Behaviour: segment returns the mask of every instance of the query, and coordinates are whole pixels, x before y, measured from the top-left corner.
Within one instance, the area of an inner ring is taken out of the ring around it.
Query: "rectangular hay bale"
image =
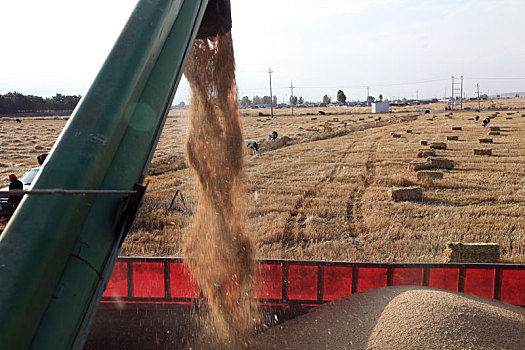
[[[407,133],[412,133],[412,130],[411,129],[407,129],[406,132]]]
[[[414,171],[427,170],[431,168],[430,162],[426,161],[413,161],[409,163],[408,168],[409,170]]]
[[[462,127],[458,126],[456,127],[452,127],[453,132],[455,130],[462,130]]]
[[[444,175],[444,173],[443,172],[435,171],[421,171],[417,173],[417,180],[421,180],[432,179],[430,180],[439,179],[443,179]]]
[[[428,145],[428,141],[426,140],[420,140],[420,145]]]
[[[489,126],[490,131],[500,131],[500,127],[495,126],[491,126],[490,128]]]
[[[402,135],[394,132],[391,132],[390,135],[394,138],[400,138],[401,136]]]
[[[456,135],[448,135],[447,137],[446,135],[446,140],[451,140],[458,141],[459,137]]]
[[[479,141],[477,142],[482,143],[493,143],[493,138],[481,138],[477,140]]]
[[[418,186],[414,186],[416,187],[409,187],[395,188],[391,189],[391,199],[395,201],[405,201],[422,200],[422,188]]]
[[[419,158],[423,158],[432,157],[436,156],[435,150],[431,149],[420,149],[417,154],[418,159]]]
[[[444,252],[445,258],[445,262],[456,263],[497,263],[500,259],[500,248],[498,243],[462,243],[448,242]]]
[[[447,144],[443,142],[434,142],[430,144],[430,148],[435,149],[447,149]]]
[[[473,154],[476,155],[492,155],[492,149],[490,148],[480,149],[474,148],[473,150]]]
[[[446,158],[430,157],[426,159],[430,164],[431,168],[442,169],[453,169],[454,167],[454,162],[451,160]]]
[[[489,131],[488,135],[493,136],[495,136],[500,135],[500,131]]]

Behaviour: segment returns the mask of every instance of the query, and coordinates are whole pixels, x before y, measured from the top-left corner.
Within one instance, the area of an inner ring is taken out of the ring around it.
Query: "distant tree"
[[[367,98],[367,102],[375,102],[375,97],[371,96],[368,96]]]
[[[331,99],[328,95],[324,95],[323,98],[323,103],[327,104],[331,103]]]
[[[383,95],[381,93],[379,96],[379,100],[381,103],[383,99]]]
[[[57,93],[54,97],[46,99],[46,104],[50,110],[72,110],[75,108],[81,97],[79,96],[70,96],[59,94]]]
[[[256,95],[256,96],[253,97],[253,104],[256,105],[260,105],[264,103],[263,98],[260,97]]]
[[[272,99],[273,106],[277,106],[278,105],[277,96],[274,95]]]
[[[337,101],[341,103],[345,103],[346,101],[346,96],[342,90],[338,90],[337,93]]]
[[[298,101],[298,97],[296,96],[290,96],[289,102],[290,100],[290,105],[297,105]]]
[[[10,92],[4,95],[0,95],[0,113],[10,114],[28,112],[36,112],[54,110],[73,110],[80,99],[80,96],[71,96],[58,94],[51,98],[44,98],[37,96],[20,94],[16,92]]]
[[[186,108],[184,107],[186,106],[184,101],[181,101],[178,105],[178,107],[182,108]]]
[[[243,98],[241,100],[241,106],[244,107],[248,107],[252,105],[252,101],[250,100],[248,96],[243,96]]]
[[[298,104],[300,105],[304,104],[304,100],[302,96],[301,95],[298,99]]]

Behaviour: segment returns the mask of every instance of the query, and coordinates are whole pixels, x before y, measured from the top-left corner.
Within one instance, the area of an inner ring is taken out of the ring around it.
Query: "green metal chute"
[[[65,349],[82,347],[92,316],[114,264],[119,245],[132,221],[143,191],[142,183],[157,143],[176,89],[207,4],[208,0],[140,0],[122,33],[91,87],[80,102],[55,144],[34,183],[33,189],[110,190],[137,190],[137,194],[129,197],[111,194],[34,196],[26,195],[0,238],[0,349]]]

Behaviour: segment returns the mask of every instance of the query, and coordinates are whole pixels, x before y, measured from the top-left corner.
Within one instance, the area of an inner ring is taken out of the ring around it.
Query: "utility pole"
[[[478,106],[478,110],[481,111],[480,104],[480,96],[479,87],[479,83],[476,84],[477,90],[477,94]]]
[[[454,76],[452,76],[452,80],[451,97],[451,109],[454,110],[454,106],[455,102],[454,97]]]
[[[293,83],[292,81],[290,86],[291,92],[291,102],[290,100],[291,106],[291,111],[293,117],[294,114],[294,100],[293,87],[294,89],[293,84]]]
[[[271,67],[269,67],[269,72],[268,70],[269,75],[270,87],[270,99],[271,113],[271,117],[274,118],[273,111],[273,95],[272,91],[271,74],[274,72],[271,69]]]
[[[460,95],[461,93],[460,100],[460,107],[462,111],[463,107],[462,109],[463,95],[463,75],[461,75],[461,90]]]
[[[367,101],[367,106],[369,102],[368,96],[369,98],[370,95],[369,90],[370,90],[369,86],[367,86],[367,96],[365,100]]]
[[[419,99],[418,96],[418,90],[416,90],[416,103],[417,103]]]

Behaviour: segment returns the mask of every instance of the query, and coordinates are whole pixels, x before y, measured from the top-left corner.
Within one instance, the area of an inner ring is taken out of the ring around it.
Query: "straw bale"
[[[464,263],[495,263],[499,262],[500,256],[500,248],[498,243],[470,243],[448,242],[447,247],[444,252],[445,258],[445,262]]]
[[[431,149],[420,149],[417,154],[417,157],[420,158],[425,158],[433,156],[436,156],[435,150]]]
[[[511,117],[506,117],[506,120],[510,120],[514,118]]]
[[[500,131],[489,131],[488,135],[495,136],[500,135]]]
[[[495,126],[491,126],[490,128],[489,126],[490,131],[500,131],[500,127]]]
[[[435,171],[419,171],[421,172],[417,172],[417,180],[421,180],[430,179],[434,180],[435,179],[443,179],[444,174],[443,172]]]
[[[451,140],[458,141],[459,137],[456,135],[447,135],[446,138],[447,140]]]
[[[475,118],[468,118],[468,120],[475,120]]]
[[[477,142],[482,143],[493,143],[493,138],[481,138],[477,140],[479,141]]]
[[[430,162],[426,161],[413,161],[409,163],[408,170],[414,171],[427,170],[431,168]]]
[[[395,188],[391,189],[391,199],[395,201],[405,201],[422,200],[422,188],[418,186],[414,186],[416,187],[409,187]]]
[[[402,135],[394,132],[391,132],[390,135],[394,138],[400,138],[401,136]]]
[[[474,148],[473,150],[473,154],[476,155],[492,155],[492,149],[490,148],[480,149]]]
[[[447,144],[443,142],[434,142],[430,144],[430,148],[437,149],[447,149]]]
[[[426,140],[420,140],[420,145],[428,145],[428,141]]]
[[[430,157],[426,160],[430,163],[431,167],[431,168],[442,169],[453,169],[454,167],[454,163],[451,159],[432,157]]]
[[[462,127],[458,126],[454,127],[452,127],[453,132],[455,130],[462,130]]]
[[[407,133],[412,133],[412,130],[411,129],[407,129],[406,132]]]

